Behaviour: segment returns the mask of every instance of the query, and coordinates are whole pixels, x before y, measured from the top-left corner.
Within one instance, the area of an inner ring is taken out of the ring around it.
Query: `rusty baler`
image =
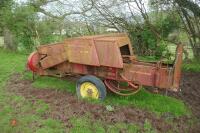
[[[103,100],[106,96],[106,88],[113,92],[117,94],[126,96],[131,95],[136,93],[140,90],[141,86],[147,86],[174,91],[178,91],[180,79],[182,59],[183,47],[182,45],[177,45],[175,61],[173,65],[166,64],[161,61],[155,62],[147,62],[139,61],[133,52],[132,46],[127,34],[123,33],[119,33],[117,34],[101,35],[80,37],[68,39],[62,42],[53,44],[43,45],[37,47],[37,51],[34,52],[29,56],[27,66],[32,72],[42,76],[56,76],[63,77],[67,75],[81,75],[82,77],[77,81],[76,85],[76,89],[78,97],[85,98],[90,98],[99,99]]]

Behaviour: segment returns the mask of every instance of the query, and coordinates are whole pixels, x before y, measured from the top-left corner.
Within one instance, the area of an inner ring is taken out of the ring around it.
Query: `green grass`
[[[34,105],[32,102],[28,101],[23,97],[14,95],[15,94],[9,93],[7,92],[5,87],[7,79],[8,80],[10,76],[10,75],[16,72],[21,73],[25,70],[26,55],[11,52],[5,51],[0,49],[0,132],[3,133],[14,133],[23,132],[27,133],[31,132],[44,133],[54,133],[65,132],[65,130],[63,124],[59,121],[54,120],[50,118],[45,120],[42,116],[44,113],[49,111],[49,109],[48,104],[47,104],[43,101],[39,100],[38,99]],[[11,122],[12,120],[16,120],[16,125],[12,126]]]
[[[74,93],[75,91],[75,84],[72,82],[66,80],[62,80],[58,78],[54,77],[42,76],[43,77],[37,76],[36,75],[35,80],[32,84],[33,87],[40,89],[53,89],[65,91],[67,90],[69,92]],[[25,79],[32,80],[32,73],[28,72],[30,73],[25,73],[23,77]]]
[[[109,94],[112,96],[108,96],[106,102],[107,104],[118,105],[126,105],[124,106],[132,105],[130,106],[141,108],[145,110],[149,110],[158,114],[159,115],[165,114],[166,113],[170,113],[175,116],[187,115],[190,114],[184,103],[181,101],[171,97],[165,96],[158,94],[153,94],[149,92],[148,92],[144,89],[143,88],[140,92],[132,96],[125,97],[112,94]]]
[[[95,133],[93,132],[102,133],[119,133],[121,131],[126,131],[126,133],[138,133],[140,131],[140,127],[134,124],[129,123],[117,123],[110,125],[112,124],[108,124],[102,123],[103,122],[97,120],[96,122],[91,121],[89,117],[89,116],[86,115],[86,116],[78,118],[74,118],[70,119],[70,122],[74,124],[72,124],[73,127],[71,131],[73,133]]]
[[[183,71],[188,72],[200,72],[200,61],[194,60],[189,61],[191,62],[183,62],[182,69]]]

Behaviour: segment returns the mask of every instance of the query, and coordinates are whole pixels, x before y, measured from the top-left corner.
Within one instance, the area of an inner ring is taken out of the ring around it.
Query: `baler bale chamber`
[[[154,62],[145,62],[139,61],[133,52],[132,46],[127,34],[119,33],[119,34],[88,36],[73,38],[65,40],[64,42],[46,45],[39,46],[36,51],[31,54],[28,59],[28,68],[33,72],[39,75],[44,76],[56,76],[63,77],[67,75],[79,75],[83,76],[77,82],[76,88],[78,96],[83,98],[88,97],[99,99],[104,99],[106,95],[106,88],[115,93],[121,95],[130,95],[134,94],[140,90],[141,86],[149,86],[174,91],[178,91],[180,79],[182,59],[183,47],[182,45],[177,45],[176,56],[175,60],[173,65],[164,64],[162,61]]]

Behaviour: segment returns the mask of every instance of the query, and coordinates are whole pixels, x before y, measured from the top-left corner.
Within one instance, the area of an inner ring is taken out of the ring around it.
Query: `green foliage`
[[[149,48],[151,50],[155,50],[157,45],[157,39],[155,35],[156,34],[153,34],[151,30],[150,31],[149,27],[145,26],[142,32],[141,33],[142,40],[143,40],[147,48]]]
[[[154,62],[158,61],[155,56],[138,56],[138,59],[145,62]]]
[[[152,11],[152,12],[148,14],[152,17],[151,23],[153,23],[151,25],[144,23],[139,27],[138,27],[135,25],[134,24],[136,30],[131,30],[130,35],[132,41],[134,46],[135,52],[136,50],[137,55],[142,56],[154,56],[158,59],[159,59],[164,56],[167,56],[167,58],[171,55],[167,49],[167,44],[164,40],[168,39],[168,35],[180,27],[180,19],[176,13],[174,12],[161,11],[157,13],[157,12]]]
[[[36,21],[38,18],[34,11],[34,9],[30,6],[21,6],[16,8],[13,14],[13,18],[12,19],[17,22],[15,23],[11,23],[12,30],[14,33],[16,37],[16,42],[21,50],[25,50],[32,51],[35,44],[34,42],[34,38],[36,35],[35,28],[36,25]]]
[[[162,13],[160,13],[160,15],[165,17],[161,18],[159,16],[159,20],[156,20],[156,27],[161,34],[161,35],[163,38],[167,38],[169,34],[173,32],[175,30],[179,28],[181,24],[180,23],[180,18],[179,18],[177,13],[175,12],[171,12],[167,13],[163,13],[165,15],[161,15]]]
[[[189,61],[184,61],[182,66],[182,70],[188,72],[200,72],[200,61],[196,60],[193,60]]]
[[[134,48],[136,49],[137,55],[142,56],[154,56],[158,59],[160,59],[163,55],[164,51],[167,51],[166,43],[158,38],[152,31],[151,28],[145,25],[144,24],[142,31],[141,29],[136,32],[131,32],[130,34],[132,41],[134,44]]]
[[[64,27],[63,28],[63,23],[65,22],[57,20],[52,18],[46,17],[44,18],[40,21],[37,24],[37,30],[39,38],[39,40],[40,44],[44,44],[56,42],[61,41],[63,39],[63,35],[59,32],[63,32],[62,31]]]
[[[37,15],[33,8],[31,6],[25,5],[20,5],[20,6],[14,2],[12,2],[9,7],[5,7],[1,10],[0,11],[1,21],[0,28],[3,33],[4,29],[7,29],[12,32],[11,33],[13,36],[13,42],[16,48],[17,48],[19,44],[20,49],[32,51],[34,44],[35,29],[36,20],[38,20]]]
[[[55,35],[52,33],[57,32],[58,32],[62,23],[60,21],[48,18],[41,20],[40,16],[38,16],[37,12],[36,12],[34,7],[29,4],[20,5],[16,3],[11,0],[7,1],[9,2],[4,2],[3,6],[0,10],[0,15],[1,19],[0,24],[0,35],[3,35],[3,30],[7,29],[12,32],[10,33],[13,37],[13,45],[21,51],[29,51],[27,52],[33,51],[36,46],[40,44],[51,43],[58,41],[60,41],[64,37],[60,35]]]
[[[13,5],[13,0],[2,0],[0,3],[0,35],[4,34],[3,33],[4,28],[8,21],[11,16],[12,12],[11,14],[12,3]]]

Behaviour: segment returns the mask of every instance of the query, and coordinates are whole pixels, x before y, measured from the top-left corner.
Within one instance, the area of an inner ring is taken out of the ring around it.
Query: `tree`
[[[178,10],[176,11],[178,12],[184,26],[184,29],[187,33],[189,41],[193,51],[194,57],[199,60],[200,60],[200,6],[196,3],[192,1],[186,0],[174,0],[176,6]]]
[[[91,10],[92,9],[95,2],[96,1],[90,0],[92,1],[84,0],[79,0],[78,3],[80,4],[77,4],[77,1],[71,0],[72,1],[68,0],[30,0],[29,3],[33,8],[34,6],[35,11],[38,12],[42,13],[47,16],[58,19],[64,19],[68,16],[72,15],[83,14]],[[56,5],[60,8],[55,10],[57,11],[49,11],[43,7],[47,6],[48,5],[52,7],[55,5]],[[67,10],[61,11],[59,11],[59,10],[67,8]],[[71,8],[73,9],[68,9]],[[78,6],[78,10],[77,8]]]
[[[12,10],[11,12],[12,8],[13,2],[12,0],[2,0],[0,4],[0,34],[4,36],[4,39],[5,47],[12,50],[16,50],[16,46],[14,44],[14,36],[11,31],[9,27],[10,18],[12,18]]]
[[[155,3],[160,5],[161,6],[165,6],[163,7],[168,8],[169,11],[176,11],[181,21],[183,28],[183,29],[187,34],[190,46],[192,47],[193,53],[195,58],[199,60],[200,58],[200,8],[199,3],[196,2],[192,0],[152,0],[154,4]]]
[[[128,32],[133,44],[134,44],[134,49],[137,55],[159,55],[160,57],[160,54],[156,54],[161,51],[162,54],[162,49],[159,49],[163,46],[157,44],[159,44],[164,40],[163,36],[158,32],[163,29],[158,29],[157,25],[153,24],[152,23],[144,5],[144,3],[140,0],[99,0],[95,2],[92,10],[92,14],[83,14],[88,17],[91,21],[91,17],[95,19],[92,21],[96,21],[98,22],[102,25],[108,27],[117,29],[120,32],[124,32],[124,31]],[[163,27],[158,27],[161,28]]]

